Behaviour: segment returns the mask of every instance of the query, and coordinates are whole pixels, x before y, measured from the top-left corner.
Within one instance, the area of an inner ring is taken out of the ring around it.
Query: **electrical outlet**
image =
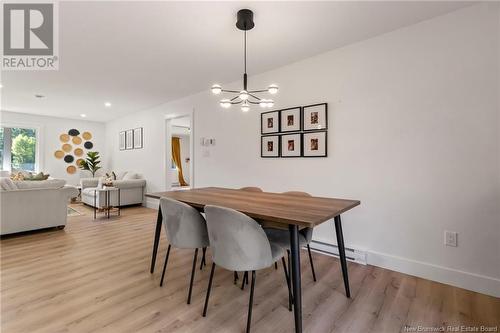
[[[445,229],[444,236],[444,244],[447,246],[457,247],[457,240],[458,234],[457,232],[447,231]]]

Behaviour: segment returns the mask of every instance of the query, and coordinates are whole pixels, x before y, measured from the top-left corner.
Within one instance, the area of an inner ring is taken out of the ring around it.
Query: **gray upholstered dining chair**
[[[269,267],[281,258],[289,293],[289,303],[291,298],[290,285],[290,280],[287,274],[283,248],[274,243],[269,241],[261,226],[255,220],[248,216],[233,209],[218,206],[206,205],[205,210],[207,224],[213,262],[207,290],[205,303],[203,311],[203,317],[206,316],[211,289],[215,268],[217,265],[228,270],[237,271],[251,271],[252,275],[247,322],[246,333],[250,331],[254,291],[256,279],[256,275],[255,271]]]
[[[290,235],[288,230],[269,227],[264,227],[265,232],[269,239],[275,243],[283,247],[289,254],[290,248]],[[316,278],[314,266],[310,246],[312,239],[313,232],[313,228],[305,228],[299,231],[299,246],[301,247],[306,246],[308,251],[309,259],[313,277],[313,279],[316,283]],[[305,192],[295,191],[291,191],[285,192],[283,194],[300,197],[312,197],[309,193]]]
[[[199,248],[205,248],[209,246],[209,240],[206,222],[202,215],[194,208],[184,203],[164,197],[160,199],[161,210],[163,215],[163,222],[167,234],[167,238],[169,243],[166,255],[161,278],[160,286],[163,286],[164,279],[170,252],[171,246],[183,249],[195,249],[194,253],[191,276],[188,295],[187,304],[190,304],[196,264],[198,251]],[[204,257],[201,261],[203,265]]]

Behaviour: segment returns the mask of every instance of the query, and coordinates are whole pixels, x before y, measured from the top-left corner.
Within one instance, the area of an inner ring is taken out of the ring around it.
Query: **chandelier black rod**
[[[247,71],[247,32],[245,29],[244,34],[244,72],[246,75]],[[246,86],[245,89],[246,91]],[[245,25],[246,27],[246,24]]]

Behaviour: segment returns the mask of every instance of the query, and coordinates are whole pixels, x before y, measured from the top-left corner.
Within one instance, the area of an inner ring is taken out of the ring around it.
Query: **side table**
[[[94,219],[96,219],[97,210],[101,208],[104,209],[105,216],[109,219],[111,211],[116,210],[118,216],[120,216],[121,212],[120,188],[114,187],[104,187],[106,188],[98,189],[94,190]],[[116,191],[118,196],[117,206],[113,205],[111,201],[111,193]],[[105,200],[102,208],[100,205],[101,198],[101,194],[104,195]],[[99,193],[99,203],[97,203],[98,191]]]

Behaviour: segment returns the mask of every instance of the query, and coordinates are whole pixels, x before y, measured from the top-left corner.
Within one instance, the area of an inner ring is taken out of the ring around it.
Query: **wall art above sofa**
[[[140,128],[131,129],[119,132],[119,150],[123,150],[142,149],[143,147],[143,127],[138,127]]]

